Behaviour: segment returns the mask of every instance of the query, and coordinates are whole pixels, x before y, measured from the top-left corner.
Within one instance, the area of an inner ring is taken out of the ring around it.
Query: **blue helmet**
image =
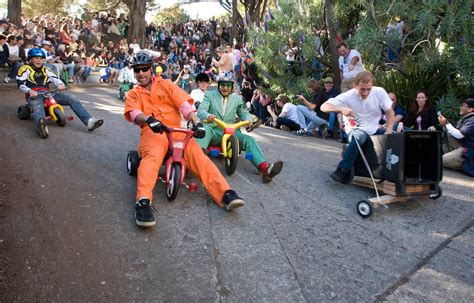
[[[46,55],[44,51],[40,48],[33,48],[28,51],[28,56],[27,54],[28,60],[29,60],[34,57],[40,57],[45,59],[46,57]]]

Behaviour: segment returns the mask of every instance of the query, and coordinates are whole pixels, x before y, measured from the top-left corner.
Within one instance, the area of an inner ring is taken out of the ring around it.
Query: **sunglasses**
[[[143,67],[137,67],[133,68],[134,72],[135,73],[139,73],[140,71],[142,72],[146,72],[150,70],[150,66],[145,66]]]
[[[233,84],[231,83],[221,83],[220,82],[219,87],[226,88],[232,88]]]

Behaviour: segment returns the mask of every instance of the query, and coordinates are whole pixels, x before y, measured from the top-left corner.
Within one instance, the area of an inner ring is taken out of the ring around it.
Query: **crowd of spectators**
[[[214,19],[203,21],[192,20],[177,24],[156,25],[152,22],[145,26],[146,42],[141,46],[135,37],[127,41],[128,24],[126,15],[122,14],[117,16],[110,13],[90,13],[86,11],[79,17],[62,17],[49,14],[28,19],[22,17],[22,26],[18,27],[4,20],[0,20],[0,66],[9,68],[9,73],[3,80],[8,83],[14,79],[19,67],[26,62],[26,55],[29,49],[36,47],[42,47],[48,56],[45,65],[49,67],[66,83],[86,81],[92,70],[100,71],[100,82],[113,83],[118,80],[119,71],[127,65],[133,53],[143,49],[153,52],[159,72],[165,77],[174,80],[183,80],[182,87],[189,92],[190,88],[189,81],[201,72],[206,72],[213,80],[221,69],[225,68],[236,73],[235,79],[240,79],[241,46],[230,43],[228,22]]]
[[[152,23],[147,24],[145,31],[146,37],[144,45],[140,45],[135,37],[127,41],[128,21],[124,14],[116,15],[109,13],[90,13],[86,11],[79,17],[62,17],[49,14],[28,19],[23,18],[21,28],[9,23],[5,20],[0,20],[0,67],[8,67],[9,71],[3,80],[9,82],[15,79],[18,69],[26,60],[28,50],[34,47],[42,47],[47,57],[45,65],[49,67],[66,83],[86,81],[92,71],[100,71],[100,82],[108,83],[121,82],[133,83],[133,71],[127,66],[133,54],[144,49],[151,51],[155,59],[156,72],[173,81],[189,93],[196,84],[192,82],[198,74],[206,73],[212,81],[222,74],[232,77],[236,82],[236,92],[240,93],[249,110],[268,126],[272,126],[299,135],[339,138],[343,142],[347,141],[342,116],[335,113],[326,114],[319,110],[322,103],[352,88],[355,76],[364,70],[361,54],[344,42],[338,46],[340,74],[342,82],[340,87],[336,87],[332,77],[322,77],[322,66],[317,60],[312,62],[313,78],[307,85],[307,92],[296,96],[279,95],[276,99],[263,93],[258,80],[255,63],[250,50],[245,44],[233,43],[230,38],[230,20],[192,20],[177,24],[156,25]],[[428,97],[428,92],[419,91],[406,113],[396,102],[396,92],[390,92],[397,118],[393,131],[400,131],[408,127],[419,130],[441,130],[436,113]],[[290,37],[285,53],[289,73],[296,75],[295,63],[300,47]],[[381,112],[380,126],[384,123],[384,113]]]

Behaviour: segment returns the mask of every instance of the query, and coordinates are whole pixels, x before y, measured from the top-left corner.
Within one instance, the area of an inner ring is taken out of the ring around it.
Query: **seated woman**
[[[419,90],[416,94],[416,99],[413,101],[410,112],[409,110],[404,121],[404,126],[415,130],[422,130],[435,131],[439,127],[438,124],[436,112],[432,106],[428,98],[428,94],[424,91]]]

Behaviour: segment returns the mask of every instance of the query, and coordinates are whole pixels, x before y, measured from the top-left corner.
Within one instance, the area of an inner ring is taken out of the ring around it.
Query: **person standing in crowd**
[[[342,43],[338,48],[339,56],[339,63],[341,78],[342,79],[341,86],[341,92],[343,93],[353,88],[355,78],[360,72],[364,71],[364,67],[362,61],[361,55],[358,51],[354,49],[350,49],[346,43]]]
[[[448,134],[455,138],[460,145],[458,148],[443,155],[442,162],[444,167],[457,170],[461,170],[470,176],[474,178],[474,98],[468,98],[461,103],[460,110],[460,119],[456,124],[455,128],[442,114],[438,118],[440,125],[446,127]]]
[[[226,51],[224,47],[221,46],[216,49],[216,52],[219,57],[217,61],[214,57],[212,60],[213,65],[218,68],[219,72],[218,74],[220,75],[224,75],[227,77],[232,77],[233,79],[233,67],[230,56],[229,55]]]

